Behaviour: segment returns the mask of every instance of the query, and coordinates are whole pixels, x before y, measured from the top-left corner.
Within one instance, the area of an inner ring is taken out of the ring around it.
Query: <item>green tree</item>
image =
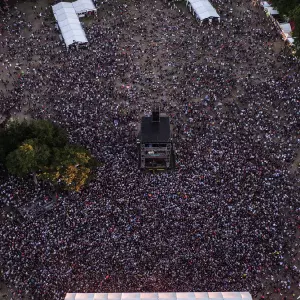
[[[295,39],[295,44],[298,49],[300,48],[300,4],[291,12],[291,16],[292,18],[295,23],[295,28],[293,32],[293,36]]]
[[[273,6],[277,8],[280,13],[280,14],[290,16],[291,12],[296,8],[296,6],[300,4],[300,0],[273,0],[272,3]]]
[[[75,191],[79,191],[86,183],[90,175],[93,164],[93,160],[89,152],[82,148],[69,145],[65,147],[60,149],[58,148],[54,149],[54,153],[53,160],[50,166],[45,168],[38,176],[42,179],[47,180],[51,182],[56,185],[60,186],[67,190]]]
[[[38,120],[31,123],[30,124],[32,137],[38,139],[39,143],[47,145],[51,147],[62,147],[66,145],[67,141],[67,136],[65,131],[59,127],[50,122],[46,120]]]
[[[32,139],[36,141],[41,145],[45,145],[51,148],[54,147],[64,147],[67,143],[67,135],[65,131],[61,128],[48,121],[44,120],[35,120],[33,121],[26,121],[22,122],[14,121],[9,123],[6,129],[0,132],[0,162],[4,162],[7,155],[16,149],[26,140]]]
[[[19,176],[32,174],[36,183],[38,178],[49,181],[68,190],[79,191],[87,182],[96,163],[89,152],[81,147],[68,144],[66,132],[55,124],[45,120],[32,120],[34,121],[16,122],[9,123],[5,130],[0,131],[0,163],[4,163],[9,173]]]
[[[50,157],[50,149],[45,145],[40,145],[37,140],[26,140],[15,150],[9,153],[6,158],[6,166],[9,172],[15,175],[22,176],[26,175],[30,173],[35,173],[40,170],[44,168],[45,165],[47,165]]]
[[[6,129],[1,131],[0,134],[0,162],[4,162],[7,155],[9,153],[15,150],[26,140],[31,138],[31,131],[29,125],[30,124],[26,121],[20,123],[16,121],[12,122],[10,122]]]
[[[293,32],[294,42],[294,43],[296,47],[297,56],[300,56],[300,0],[272,0],[272,5],[277,8],[280,13],[280,14],[285,15],[291,18],[295,23],[295,28]]]
[[[24,143],[14,151],[8,154],[7,158],[6,159],[6,166],[9,172],[15,175],[22,176],[23,176],[29,173],[34,169],[36,168],[36,163],[34,150],[31,144]]]

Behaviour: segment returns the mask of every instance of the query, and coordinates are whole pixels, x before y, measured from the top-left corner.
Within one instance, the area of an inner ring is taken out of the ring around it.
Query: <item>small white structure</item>
[[[65,300],[252,300],[251,295],[247,292],[170,292],[168,293],[68,293],[65,298]]]
[[[72,3],[61,2],[52,6],[53,12],[58,25],[62,35],[67,48],[73,44],[83,44],[88,43],[87,38],[72,4]]]
[[[220,17],[218,13],[217,13],[215,9],[208,0],[186,0],[186,4],[190,9],[190,11],[193,10],[193,12],[196,16],[196,17],[202,21],[206,19],[217,18],[220,22]]]
[[[96,12],[97,10],[92,0],[78,0],[76,1],[71,3],[73,6],[77,14],[80,15],[85,14],[91,12]]]
[[[67,48],[71,45],[76,45],[87,44],[88,42],[84,31],[78,18],[90,12],[96,12],[97,10],[92,0],[78,0],[72,3],[68,2],[61,2],[57,4],[52,6],[53,12],[59,28]]]
[[[292,31],[290,23],[279,23],[279,25],[283,32],[286,33],[290,34]]]
[[[289,43],[289,44],[293,45],[294,43],[294,38],[292,36],[292,29],[290,23],[279,23],[280,28],[281,28],[283,39]]]
[[[279,12],[275,9],[273,7],[269,6],[270,7],[264,7],[264,9],[268,14],[273,15],[279,15]]]
[[[263,8],[264,7],[271,7],[271,6],[268,2],[264,1],[262,3]]]

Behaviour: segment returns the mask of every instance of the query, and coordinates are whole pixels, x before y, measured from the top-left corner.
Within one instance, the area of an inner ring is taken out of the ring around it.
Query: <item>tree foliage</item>
[[[15,175],[23,176],[31,172],[37,172],[38,170],[43,168],[43,166],[47,165],[50,157],[50,150],[48,146],[44,144],[40,144],[37,140],[30,139],[32,140],[27,140],[22,143],[17,149],[9,153],[6,158],[6,166],[9,172]]]
[[[95,162],[90,153],[82,147],[71,145],[67,143],[67,136],[65,131],[52,123],[44,120],[37,120],[37,121],[12,122],[6,129],[0,132],[0,160],[6,167],[9,173],[19,176],[24,176],[32,173],[37,175],[40,180],[46,180],[67,190],[78,191],[85,185],[90,176],[92,167],[95,166]]]
[[[272,0],[272,5],[277,8],[277,10],[281,13],[279,14],[285,15],[291,18],[295,23],[295,28],[293,32],[293,37],[295,38],[294,43],[296,47],[297,51],[297,55],[300,56],[300,0]]]
[[[39,175],[39,177],[50,181],[58,184],[67,190],[78,191],[85,185],[90,175],[93,162],[89,153],[85,150],[81,148],[69,145],[65,147],[60,149],[56,148],[54,152],[53,159],[51,165],[43,170]]]
[[[294,37],[296,37],[295,42],[296,45],[299,50],[300,46],[300,3],[299,5],[295,7],[291,13],[291,17],[295,23],[295,28],[293,34]]]
[[[4,131],[0,132],[0,162],[4,162],[7,155],[11,152],[18,148],[25,140],[34,140],[37,144],[44,145],[50,147],[64,147],[67,143],[67,135],[65,131],[59,127],[48,121],[44,120],[38,120],[34,121],[26,121],[22,122],[14,121],[10,123]]]
[[[29,173],[36,168],[35,150],[34,149],[30,142],[24,142],[24,143],[17,148],[17,149],[12,152],[9,153],[6,159],[6,165],[9,172],[13,174],[21,176],[25,175]]]
[[[272,0],[272,5],[277,8],[279,12],[283,15],[291,16],[292,11],[300,4],[300,0]]]

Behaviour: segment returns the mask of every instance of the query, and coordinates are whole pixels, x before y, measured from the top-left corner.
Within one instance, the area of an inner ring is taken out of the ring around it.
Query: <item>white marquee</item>
[[[57,22],[66,45],[68,47],[75,42],[80,43],[87,43],[88,41],[85,34],[78,17],[72,4],[73,3],[69,3],[61,2],[52,6],[54,16]]]
[[[264,1],[262,3],[263,7],[270,7],[271,6],[268,2]]]
[[[267,12],[271,15],[278,15],[279,13],[277,10],[272,7],[266,7],[264,8],[266,12]]]
[[[210,18],[220,18],[219,14],[217,13],[215,9],[208,0],[185,0],[187,1],[187,5],[189,6],[200,20],[202,20]]]
[[[279,24],[281,28],[284,33],[291,33],[292,31],[290,23],[281,23]]]
[[[89,12],[96,11],[96,8],[92,0],[76,0],[78,1],[72,2],[72,4],[77,14],[84,14]]]
[[[65,298],[65,300],[211,300],[252,300],[251,295],[247,292],[172,292],[168,293],[68,293]]]

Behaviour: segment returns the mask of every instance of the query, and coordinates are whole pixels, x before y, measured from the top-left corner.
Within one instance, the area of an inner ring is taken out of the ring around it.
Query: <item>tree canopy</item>
[[[90,175],[91,169],[88,167],[91,163],[91,158],[89,154],[82,148],[81,148],[68,145],[63,148],[56,148],[53,155],[51,165],[43,169],[43,171],[39,175],[40,178],[52,181],[53,182],[58,182],[62,185],[67,189],[71,190],[78,191],[83,187]]]
[[[50,149],[47,145],[43,144],[39,144],[38,140],[26,140],[15,150],[9,153],[6,158],[6,166],[9,171],[14,175],[23,176],[27,174],[32,172],[36,172],[44,166],[48,165],[50,156]]]
[[[279,14],[285,15],[291,18],[295,23],[295,28],[293,32],[293,36],[295,39],[295,44],[298,49],[298,52],[300,52],[300,0],[272,0],[272,5],[277,8],[277,10],[281,13]]]
[[[294,37],[296,37],[295,42],[296,45],[298,50],[298,55],[300,55],[300,3],[299,5],[295,7],[291,13],[291,17],[295,23],[295,28],[293,34]]]
[[[36,144],[45,145],[49,147],[63,147],[67,142],[67,135],[65,131],[59,127],[48,121],[44,120],[38,120],[34,121],[25,121],[21,122],[14,121],[9,123],[5,130],[0,133],[0,162],[4,162],[7,155],[11,152],[18,148],[24,141],[28,140],[32,140],[36,142]]]
[[[299,5],[300,5],[300,0],[272,0],[272,5],[277,8],[280,13],[284,15],[291,16],[292,13],[295,8]]]
[[[67,190],[78,191],[85,185],[91,174],[92,167],[95,166],[95,161],[89,152],[83,148],[78,146],[69,144],[67,140],[67,135],[65,131],[56,125],[48,121],[42,120],[35,120],[37,121],[11,122],[5,129],[0,132],[0,162],[5,165],[9,173],[18,176],[25,176],[31,174],[35,174],[37,178],[48,181]]]

